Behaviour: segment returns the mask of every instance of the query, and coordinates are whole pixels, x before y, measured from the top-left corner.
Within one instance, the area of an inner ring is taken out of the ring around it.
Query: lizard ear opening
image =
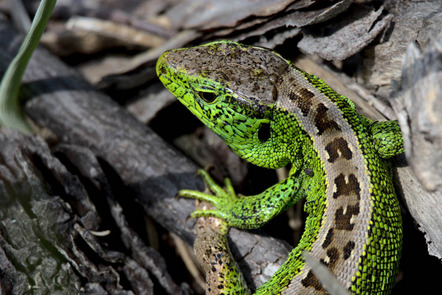
[[[262,123],[258,131],[258,136],[259,140],[263,143],[267,141],[270,137],[271,136],[271,132],[270,123]]]
[[[216,100],[217,96],[216,94],[212,92],[208,92],[198,91],[199,96],[207,103],[212,103]]]

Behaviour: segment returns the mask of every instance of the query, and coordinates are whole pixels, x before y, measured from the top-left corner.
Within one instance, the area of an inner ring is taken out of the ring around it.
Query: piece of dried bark
[[[120,284],[121,279],[116,267],[123,265],[124,254],[102,249],[96,239],[86,230],[82,221],[87,221],[92,230],[97,228],[96,212],[78,178],[67,171],[60,161],[51,155],[48,147],[44,141],[34,136],[25,136],[16,132],[2,129],[0,133],[0,157],[2,161],[0,168],[0,233],[0,264],[2,268],[2,275],[0,279],[2,290],[8,294],[24,294],[36,289],[43,293],[54,294],[81,293],[81,289],[88,289],[91,284],[99,284],[107,293],[118,291],[122,294],[130,294]],[[147,277],[143,277],[149,281],[139,281],[138,284],[145,285],[151,280]],[[93,247],[88,248],[86,244]]]
[[[410,211],[425,233],[430,254],[442,259],[442,227],[441,222],[434,222],[442,217],[442,199],[435,196],[442,195],[442,97],[442,33],[421,52],[414,43],[409,44],[404,60],[402,74],[400,82],[395,84],[394,98],[392,103],[398,117],[403,134],[405,149],[408,161],[415,173],[417,178],[427,190],[434,191],[436,195],[432,198],[422,198],[422,195],[417,195],[412,198],[407,198],[407,204]]]
[[[363,67],[359,74],[359,78],[365,83],[373,88],[377,96],[385,98],[389,97],[392,91],[391,80],[399,80],[402,72],[402,61],[409,44],[416,41],[421,49],[425,49],[430,39],[438,35],[441,30],[442,24],[442,6],[440,0],[420,1],[413,1],[409,2],[397,0],[386,1],[386,8],[394,17],[392,24],[384,33],[379,43],[366,48],[363,52]]]
[[[228,36],[234,40],[241,41],[247,38],[262,35],[275,30],[281,30],[279,31],[289,30],[293,28],[298,28],[322,22],[334,17],[348,8],[352,1],[353,0],[342,0],[330,6],[308,10],[294,10],[295,6],[291,7],[285,11],[278,14],[272,15],[266,18],[264,17],[256,18],[252,14],[248,19],[236,26],[225,28],[221,27],[211,33],[205,35],[205,39],[216,37]],[[300,5],[295,8],[297,9],[304,8],[308,6],[304,0],[305,6]]]
[[[239,34],[238,36],[234,35],[233,40],[242,41],[251,37],[261,36],[257,42],[253,45],[261,46],[269,48],[273,48],[284,43],[287,40],[296,36],[301,32],[301,28],[307,26],[316,24],[331,19],[348,8],[352,1],[353,0],[345,0],[336,3],[328,7],[309,11],[294,11],[280,17],[276,17],[262,25],[250,31]],[[264,35],[269,32],[272,32],[269,38]]]
[[[392,19],[392,15],[387,15],[382,17],[383,9],[382,7],[376,11],[366,7],[352,5],[349,10],[344,13],[337,19],[326,25],[322,24],[320,29],[316,28],[307,28],[303,29],[304,36],[298,44],[298,47],[304,52],[310,54],[316,54],[327,60],[343,60],[353,55],[369,44],[389,23]]]
[[[442,32],[422,53],[413,42],[409,45],[404,59],[402,74],[399,84],[395,83],[395,98],[392,102],[396,112],[399,116],[399,120],[403,134],[405,149],[409,162],[416,173],[418,178],[427,190],[433,191],[442,188],[442,96]]]
[[[62,144],[57,147],[58,153],[62,153],[70,163],[68,163],[76,168],[81,176],[91,181],[97,189],[105,195],[109,208],[111,214],[120,233],[119,237],[124,244],[129,253],[131,253],[131,257],[125,257],[124,273],[129,279],[132,278],[130,282],[134,289],[138,289],[145,290],[140,293],[149,292],[144,284],[140,284],[139,281],[149,277],[147,270],[154,275],[163,288],[170,294],[180,294],[187,292],[185,287],[181,288],[177,286],[168,273],[164,259],[153,249],[147,246],[135,231],[130,228],[125,215],[132,208],[127,208],[125,212],[112,191],[111,185],[97,158],[89,149],[82,147]],[[95,252],[102,253],[101,256],[106,256],[101,249],[92,243],[91,248],[95,249]],[[84,231],[80,231],[83,236],[90,238],[89,232]],[[149,286],[153,285],[150,279],[145,281]]]
[[[124,47],[129,49],[136,48],[150,48],[162,45],[171,34],[163,28],[154,24],[141,21],[126,23],[121,19],[114,21],[98,18],[79,16],[73,16],[65,24],[50,22],[47,31],[42,37],[41,42],[54,53],[60,56],[69,56],[75,54],[92,54],[105,51],[107,49]]]
[[[165,42],[165,38],[156,35],[136,28],[130,25],[118,23],[107,20],[102,20],[95,18],[77,16],[70,19],[66,24],[67,29],[72,30],[80,30],[90,32],[96,35],[110,38],[118,40],[120,45],[130,48],[134,46],[142,46],[148,48],[160,46]]]
[[[279,0],[275,1],[259,0],[249,0],[245,1],[231,0],[224,1],[210,0],[192,0],[183,2],[168,10],[166,14],[168,15],[174,28],[188,29],[209,30],[222,27],[233,27],[237,25],[243,20],[251,16],[256,17],[264,17],[272,15],[284,10],[290,4],[295,0]]]

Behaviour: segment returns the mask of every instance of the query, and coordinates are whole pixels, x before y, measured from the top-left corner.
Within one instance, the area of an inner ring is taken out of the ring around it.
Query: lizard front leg
[[[216,208],[209,210],[197,210],[192,213],[192,218],[203,217],[216,217],[222,219],[230,226],[247,229],[258,228],[265,224],[275,216],[284,211],[303,197],[301,187],[302,177],[297,179],[297,174],[293,174],[286,179],[272,186],[260,194],[253,196],[237,196],[233,188],[229,179],[225,179],[225,190],[216,184],[207,172],[199,169],[199,173],[203,178],[214,195],[204,193],[196,191],[186,190],[180,191],[180,195],[184,197],[192,198],[211,203]]]

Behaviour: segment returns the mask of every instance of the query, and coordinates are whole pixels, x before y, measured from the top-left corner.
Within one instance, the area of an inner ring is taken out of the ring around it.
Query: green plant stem
[[[9,66],[0,84],[0,125],[18,130],[26,134],[33,133],[22,110],[19,101],[19,91],[23,74],[34,50],[38,44],[40,40],[50,16],[56,4],[56,0],[42,0],[38,8],[32,23],[30,30],[26,36],[17,54]]]

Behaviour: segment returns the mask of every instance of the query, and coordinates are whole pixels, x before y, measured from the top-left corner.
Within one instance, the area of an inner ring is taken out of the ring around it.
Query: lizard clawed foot
[[[233,202],[238,198],[231,183],[230,179],[226,178],[225,181],[225,189],[218,185],[214,181],[207,171],[201,169],[197,171],[203,179],[207,185],[209,189],[214,195],[197,191],[189,190],[180,190],[179,195],[183,197],[196,199],[200,201],[205,201],[210,203],[217,209],[213,210],[198,210],[194,211],[191,215],[192,218],[205,217],[217,217],[223,219],[227,218],[226,214],[224,213],[222,209],[227,207],[229,203]]]

